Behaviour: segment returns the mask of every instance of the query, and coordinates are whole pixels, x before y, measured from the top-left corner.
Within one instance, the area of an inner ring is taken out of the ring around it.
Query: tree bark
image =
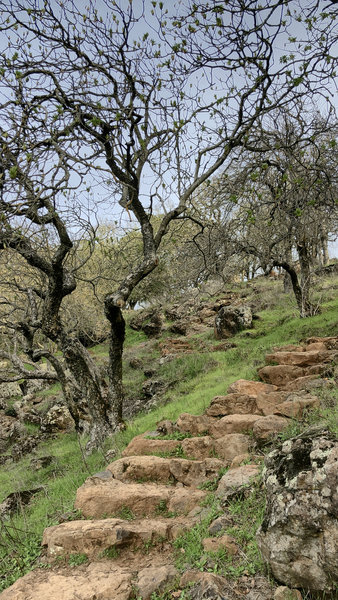
[[[111,327],[109,353],[109,386],[110,408],[110,414],[111,420],[117,424],[123,423],[123,402],[124,398],[122,376],[123,372],[122,365],[122,360],[125,335],[125,321],[120,307],[106,303],[106,308],[105,313]]]

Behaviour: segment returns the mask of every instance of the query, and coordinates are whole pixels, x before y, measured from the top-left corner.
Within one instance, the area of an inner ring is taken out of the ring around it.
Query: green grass
[[[172,385],[163,399],[163,404],[150,413],[139,415],[130,422],[125,430],[106,442],[106,449],[114,447],[121,452],[135,435],[154,430],[158,421],[165,419],[175,421],[181,413],[202,414],[215,395],[224,395],[231,383],[238,379],[257,379],[257,367],[264,365],[265,355],[272,347],[294,343],[311,336],[330,336],[337,330],[338,301],[333,299],[330,289],[321,314],[307,319],[300,319],[292,300],[281,293],[281,289],[261,280],[256,286],[261,294],[268,294],[269,309],[259,311],[260,320],[255,321],[254,328],[249,332],[243,331],[230,340],[237,346],[227,351],[207,352],[216,342],[211,331],[188,338],[196,352],[178,357],[162,366],[155,375],[166,381],[177,381],[177,385]],[[43,491],[34,496],[30,504],[14,517],[0,522],[0,589],[5,589],[19,577],[31,569],[41,550],[40,545],[44,528],[58,523],[60,515],[72,511],[77,488],[92,474],[103,469],[105,465],[103,450],[85,458],[76,434],[60,434],[39,446],[35,456],[54,455],[53,464],[34,472],[30,467],[31,456],[27,456],[16,463],[8,463],[0,471],[1,501],[11,492],[44,485]],[[209,521],[217,516],[219,510],[211,495],[207,497],[210,516],[186,534],[190,538],[181,541],[186,552],[179,554],[183,564],[220,572],[224,568],[229,577],[244,571],[257,572],[261,569],[252,532],[258,525],[264,501],[258,488],[255,496],[245,502],[249,504],[234,504],[232,508],[234,521],[246,512],[250,515],[248,529],[234,529],[232,535],[245,545],[245,557],[237,562],[221,553],[214,557],[206,556],[201,545],[202,534],[206,537]],[[140,357],[146,369],[159,357],[158,340],[148,340],[144,334],[127,328],[126,353],[126,384],[128,394],[137,394],[144,380],[143,369],[133,369],[127,365],[132,356]],[[288,435],[314,423],[325,422],[337,432],[337,410],[334,406],[338,396],[336,390],[321,390],[323,408],[306,416],[300,425],[293,423]],[[108,347],[106,342],[91,349],[92,354],[99,360],[105,359]],[[38,394],[47,398],[61,392],[58,383]],[[244,302],[260,296],[252,294]],[[213,489],[217,482],[211,482],[208,490]],[[249,290],[244,283],[240,289]],[[200,346],[204,352],[197,351]],[[85,439],[81,443],[85,448]]]

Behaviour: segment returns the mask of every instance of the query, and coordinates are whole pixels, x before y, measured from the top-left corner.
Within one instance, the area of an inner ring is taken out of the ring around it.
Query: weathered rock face
[[[288,586],[315,591],[332,590],[337,582],[338,564],[338,527],[337,523],[338,509],[338,443],[329,432],[318,432],[309,430],[309,432],[285,442],[280,449],[275,450],[266,457],[266,470],[264,476],[267,493],[267,506],[264,521],[258,533],[258,542],[262,553],[277,580]]]
[[[163,325],[163,321],[161,313],[156,309],[146,309],[140,311],[131,319],[129,324],[132,329],[137,330],[141,330],[149,337],[155,337],[160,334]]]
[[[20,423],[13,417],[2,415],[0,417],[0,453],[4,452],[13,442],[17,440],[24,431],[22,424]]]
[[[250,307],[246,305],[240,306],[224,306],[219,310],[215,319],[215,335],[216,339],[220,339],[229,337],[242,330],[252,327],[252,313]]]
[[[69,411],[67,407],[62,405],[53,405],[43,418],[41,424],[41,431],[50,431],[69,430],[74,428],[74,422]]]

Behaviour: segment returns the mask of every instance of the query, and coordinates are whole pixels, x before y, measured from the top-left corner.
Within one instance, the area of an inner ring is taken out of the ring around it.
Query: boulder
[[[156,309],[143,309],[145,310],[138,311],[136,315],[132,317],[129,323],[131,328],[138,331],[142,330],[148,337],[156,337],[161,333],[163,325],[163,321],[162,314]]]
[[[275,578],[286,586],[301,588],[314,592],[334,590],[337,583],[338,563],[337,547],[338,543],[337,510],[338,506],[338,442],[329,432],[321,431],[316,428],[285,442],[265,458],[266,467],[264,478],[267,495],[267,504],[263,522],[257,536],[259,547]]]
[[[145,568],[138,572],[138,577],[136,585],[138,592],[138,597],[140,597],[144,600],[150,600],[154,597],[153,594],[157,595],[165,590],[174,582],[177,577],[178,573],[173,565],[166,565],[164,566],[158,566]]]
[[[41,430],[50,432],[63,431],[74,429],[74,421],[67,407],[60,404],[58,404],[51,407],[41,420]]]
[[[224,436],[228,434],[239,433],[244,433],[252,431],[254,425],[256,421],[262,418],[260,415],[244,414],[233,414],[224,417],[216,421],[210,428],[210,432],[215,438],[219,438]]]
[[[123,481],[156,481],[160,483],[167,483],[172,479],[171,476],[169,467],[170,463],[167,459],[154,456],[128,456],[115,461],[107,466],[107,470],[112,474],[113,478]]]
[[[246,305],[240,306],[224,306],[220,308],[215,319],[215,335],[216,339],[221,339],[230,337],[240,331],[252,327],[252,312],[250,307]]]
[[[314,351],[291,352],[283,352],[281,351],[266,355],[266,363],[276,363],[279,365],[290,365],[304,367],[310,366],[315,364],[322,363],[330,361],[333,357],[333,353],[327,351],[323,351],[313,350]]]
[[[273,600],[302,600],[302,595],[299,590],[293,589],[291,589],[285,586],[279,586],[276,590],[274,594]]]
[[[28,504],[33,496],[38,493],[44,490],[43,486],[39,486],[36,488],[27,490],[23,490],[11,493],[5,499],[0,505],[0,517],[9,517],[17,511],[21,511],[23,506]]]
[[[223,502],[229,501],[232,498],[242,494],[245,488],[249,486],[259,473],[259,467],[256,465],[245,465],[231,469],[222,477],[218,485],[216,495]]]
[[[289,420],[283,417],[276,415],[267,415],[269,416],[262,417],[256,421],[253,427],[253,434],[256,441],[260,442],[264,442],[276,436],[280,432],[284,430],[289,424]]]
[[[0,399],[3,400],[8,400],[12,398],[13,397],[18,397],[16,396],[22,397],[22,391],[19,384],[15,382],[8,382],[4,383],[0,383]]]
[[[19,423],[15,417],[3,415],[0,415],[0,453],[4,452],[10,447],[13,442],[17,441],[20,436],[25,432],[24,426],[20,423]]]
[[[256,399],[257,413],[266,416],[270,414],[274,414],[280,404],[286,401],[288,397],[289,393],[282,391],[274,391],[276,392],[265,393],[259,394]]]
[[[232,414],[248,414],[257,412],[256,401],[255,397],[250,396],[246,394],[233,393],[225,396],[218,396],[214,397],[209,407],[206,411],[206,415],[213,417],[220,417]]]
[[[193,435],[207,434],[212,427],[217,421],[217,419],[204,415],[195,416],[188,413],[182,413],[178,419],[176,423],[178,430],[182,432],[187,432]]]
[[[237,456],[248,452],[251,442],[251,438],[247,435],[236,433],[238,434],[229,434],[219,438],[215,440],[214,445],[214,449],[216,456],[223,460],[226,465],[230,465],[233,459]]]
[[[258,372],[259,376],[264,382],[275,385],[278,387],[283,387],[289,382],[300,377],[304,376],[306,373],[304,368],[298,366],[288,365],[278,365],[274,366],[266,366],[259,369]]]
[[[170,459],[169,466],[171,476],[173,477],[175,481],[181,483],[186,486],[192,486],[196,487],[210,480],[214,480],[218,476],[220,471],[224,466],[224,462],[216,458],[206,458],[203,460],[197,460],[193,461],[179,458]]]
[[[82,511],[85,517],[101,518],[106,515],[118,517],[128,511],[128,515],[137,517],[148,516],[167,511],[185,513],[193,509],[205,496],[205,492],[201,491],[150,483],[124,483],[115,479],[89,478],[77,491],[75,504],[75,508]]]
[[[98,556],[104,550],[112,547],[119,548],[129,547],[135,549],[141,547],[146,543],[156,543],[169,536],[171,521],[165,522],[153,519],[143,519],[137,521],[108,518],[100,520],[81,520],[66,522],[46,528],[43,535],[42,545],[47,548],[47,555],[49,559],[54,559],[60,556],[68,556],[72,554],[80,553],[92,557]]]
[[[258,394],[274,392],[278,390],[277,386],[257,381],[252,381],[248,380],[240,379],[231,384],[227,391],[229,395],[230,394],[235,393],[241,394],[245,394],[251,397],[257,398]]]
[[[111,566],[111,562],[100,562],[91,564],[78,570],[61,569],[56,572],[52,572],[36,569],[21,578],[13,585],[1,593],[1,600],[45,600],[49,598],[53,600],[90,600],[96,598],[100,600],[122,600],[130,600],[132,592],[132,574],[126,569]]]
[[[189,458],[198,459],[198,460],[214,456],[214,440],[209,436],[201,436],[203,437],[188,438],[184,439],[181,443],[182,449],[185,455]]]

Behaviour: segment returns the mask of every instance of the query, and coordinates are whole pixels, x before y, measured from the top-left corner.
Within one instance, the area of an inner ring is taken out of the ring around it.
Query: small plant
[[[125,506],[122,506],[118,512],[116,513],[116,517],[125,520],[133,520],[135,519],[135,515],[134,514],[129,507]]]
[[[88,561],[88,556],[84,553],[78,553],[76,554],[72,554],[69,556],[68,563],[70,567],[80,566]]]
[[[100,558],[115,559],[119,557],[120,553],[120,552],[115,546],[111,546],[107,548],[100,553]]]
[[[159,516],[161,516],[165,518],[173,518],[177,516],[177,512],[169,511],[167,506],[167,502],[165,500],[161,500],[156,508],[155,514]]]

